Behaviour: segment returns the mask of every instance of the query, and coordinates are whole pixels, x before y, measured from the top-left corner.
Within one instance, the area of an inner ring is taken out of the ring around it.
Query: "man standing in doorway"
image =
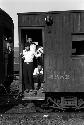
[[[33,42],[31,37],[30,37],[26,39],[26,42],[30,44],[30,50],[34,52],[35,54],[36,50],[36,44]],[[37,59],[34,55],[33,62],[33,69],[36,67],[37,67]],[[33,70],[33,71],[34,71],[35,70]]]
[[[32,43],[32,39],[30,38],[28,38],[28,40],[25,44],[25,50],[24,48],[23,53],[19,54],[22,55],[23,60],[24,58],[23,69],[23,78],[25,87],[25,91],[27,92],[31,92],[34,88],[33,77],[33,73],[34,69],[33,66],[33,62],[34,56],[38,58],[39,56],[40,55],[36,53],[36,45]]]
[[[30,50],[30,44],[29,43],[25,43],[25,49],[24,49],[22,54],[21,54],[24,61],[23,66],[23,78],[25,87],[25,91],[28,92],[32,90],[33,90],[34,86],[33,81],[33,60],[35,53],[35,51]]]

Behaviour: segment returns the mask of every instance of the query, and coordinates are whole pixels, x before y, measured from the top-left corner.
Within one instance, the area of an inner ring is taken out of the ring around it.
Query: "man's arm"
[[[43,47],[41,47],[37,49],[35,55],[37,58],[42,56],[43,52]]]
[[[36,58],[41,57],[41,53],[38,53],[36,50],[35,55]]]
[[[33,75],[37,75],[38,73],[37,68],[35,68],[33,74]]]
[[[24,49],[22,54],[21,52],[20,55],[23,59],[25,59],[25,55],[24,57],[25,53],[25,51]]]

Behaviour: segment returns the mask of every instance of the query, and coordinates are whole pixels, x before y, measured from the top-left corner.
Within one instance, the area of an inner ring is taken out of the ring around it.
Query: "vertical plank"
[[[72,24],[71,15],[68,11],[67,13],[64,13],[63,18],[63,28],[62,26],[63,29],[63,33],[62,31],[63,37],[63,71],[67,77],[67,79],[66,77],[63,81],[64,90],[62,90],[66,92],[70,91],[71,87],[71,81],[72,83],[71,74],[71,67],[70,69],[71,65],[71,58],[70,60],[71,52],[71,48],[72,50],[71,45],[71,38]]]
[[[81,22],[80,29],[81,32],[84,32],[84,11],[80,13],[80,18]]]
[[[73,13],[73,22],[74,28],[74,32],[80,32],[81,22],[81,17],[80,12],[78,13]]]

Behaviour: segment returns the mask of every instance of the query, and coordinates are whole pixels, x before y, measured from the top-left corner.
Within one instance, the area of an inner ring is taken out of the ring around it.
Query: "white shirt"
[[[34,71],[33,75],[38,75],[39,73],[39,72],[38,68],[35,68]],[[40,74],[43,74],[43,67],[40,72]]]
[[[36,45],[32,44],[30,46],[30,50],[29,51],[23,50],[23,57],[25,57],[24,63],[25,62],[29,63],[27,62],[33,62],[33,59],[35,55],[37,58],[41,56],[41,53],[36,53],[39,51],[36,51]]]
[[[30,46],[30,50],[35,52],[36,50],[36,45],[35,44],[31,44]]]
[[[35,52],[30,50],[29,51],[23,50],[23,57],[25,57],[24,62],[25,62],[29,63],[27,62],[33,62],[33,57],[34,59]]]

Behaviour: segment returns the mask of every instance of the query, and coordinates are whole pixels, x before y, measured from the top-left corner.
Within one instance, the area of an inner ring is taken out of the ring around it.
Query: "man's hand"
[[[20,56],[23,56],[22,52],[21,54],[20,52]]]
[[[22,57],[23,60],[25,60],[25,57]]]
[[[24,56],[21,52],[20,55],[24,61],[25,57]]]

